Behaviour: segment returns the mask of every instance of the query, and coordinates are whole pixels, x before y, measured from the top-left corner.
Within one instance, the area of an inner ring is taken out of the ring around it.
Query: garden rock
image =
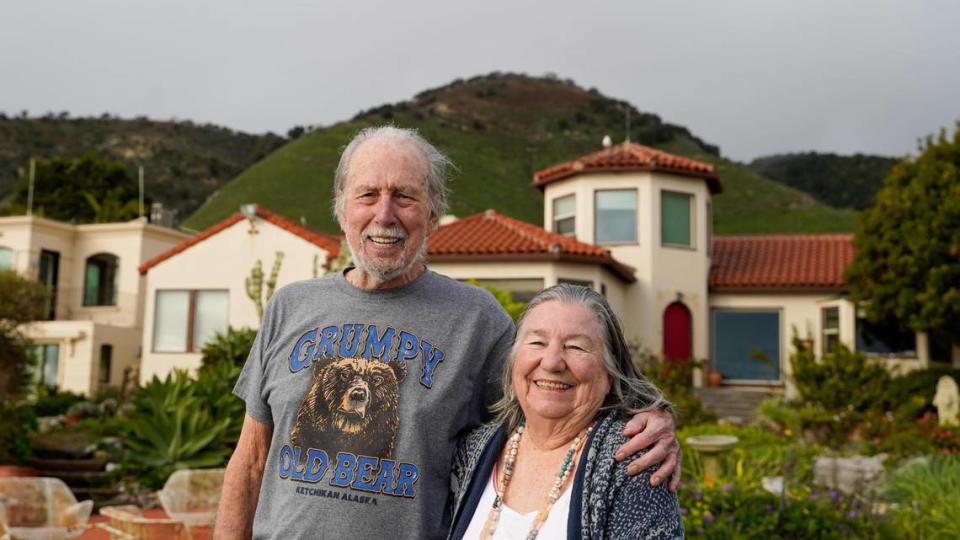
[[[887,458],[886,454],[880,454],[875,456],[829,457],[822,456],[817,458],[814,467],[814,481],[817,485],[836,490],[846,494],[862,493],[866,490],[876,489],[883,478],[884,472],[883,462]]]

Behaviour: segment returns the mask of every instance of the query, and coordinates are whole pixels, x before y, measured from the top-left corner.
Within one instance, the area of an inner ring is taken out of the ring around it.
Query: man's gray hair
[[[673,406],[666,399],[660,390],[642,375],[634,363],[619,320],[603,296],[590,288],[569,284],[558,284],[542,291],[528,303],[517,323],[517,330],[510,356],[504,367],[502,379],[502,398],[492,406],[492,411],[497,414],[497,421],[505,423],[509,433],[524,419],[512,381],[512,373],[521,337],[528,314],[539,305],[552,302],[584,306],[594,314],[601,328],[603,347],[603,362],[610,380],[610,390],[603,403],[602,409],[617,411],[629,417],[639,412],[660,408],[672,411]]]
[[[361,144],[370,140],[389,140],[409,143],[422,154],[427,170],[426,181],[428,192],[429,206],[432,218],[437,220],[446,213],[449,189],[447,185],[449,168],[454,167],[450,159],[422,137],[416,129],[391,126],[365,127],[347,144],[342,153],[335,173],[333,211],[338,219],[342,218],[344,207],[343,194],[350,171],[349,167],[354,153]]]

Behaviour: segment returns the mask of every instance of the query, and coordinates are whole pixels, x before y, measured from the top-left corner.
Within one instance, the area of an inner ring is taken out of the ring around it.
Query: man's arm
[[[245,418],[237,446],[227,465],[213,536],[215,540],[251,538],[253,520],[258,500],[262,477],[272,437],[273,426],[256,420],[248,414]]]
[[[657,409],[652,411],[638,413],[625,426],[624,435],[631,438],[616,451],[615,458],[619,461],[649,447],[647,452],[628,466],[628,474],[635,475],[659,463],[659,469],[651,476],[650,483],[654,487],[669,478],[669,489],[674,492],[679,485],[681,473],[681,459],[680,446],[676,437],[676,425],[673,415],[667,410]]]

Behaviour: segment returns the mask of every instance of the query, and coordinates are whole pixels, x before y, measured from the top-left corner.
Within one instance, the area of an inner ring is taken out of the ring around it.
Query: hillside
[[[528,222],[542,224],[542,194],[530,185],[534,171],[597,149],[605,133],[620,141],[624,133],[625,103],[604,96],[595,89],[585,90],[568,81],[508,74],[492,74],[422,92],[409,101],[377,107],[361,113],[349,121],[314,130],[289,143],[241,173],[182,224],[199,231],[232,213],[243,203],[255,202],[329,233],[338,231],[330,210],[331,182],[339,151],[361,127],[386,123],[416,128],[450,156],[460,169],[454,178],[451,212],[461,216],[492,208]],[[853,213],[826,207],[809,196],[760,176],[745,166],[720,158],[719,149],[697,138],[685,128],[664,122],[654,114],[642,113],[631,107],[631,140],[717,164],[726,192],[715,199],[716,232],[720,234],[775,231],[822,231],[851,230]]]
[[[90,149],[101,156],[124,162],[136,179],[136,168],[140,164],[144,165],[146,190],[148,197],[178,211],[181,218],[195,211],[210,194],[261,158],[283,144],[284,138],[274,135],[250,135],[211,125],[198,125],[188,121],[154,121],[143,118],[127,120],[106,115],[98,118],[70,118],[63,114],[32,118],[0,115],[0,201],[8,195],[16,183],[23,180],[30,158],[47,159],[54,156],[75,157]]]
[[[859,154],[844,156],[828,153],[806,152],[766,156],[756,159],[750,163],[750,168],[762,175],[812,195],[816,199],[834,207],[861,210],[872,205],[875,194],[897,160],[889,157]]]

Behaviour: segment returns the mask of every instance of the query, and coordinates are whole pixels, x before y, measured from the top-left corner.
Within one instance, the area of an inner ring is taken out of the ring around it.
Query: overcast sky
[[[0,0],[0,110],[10,114],[26,109],[33,115],[65,110],[74,115],[112,114],[216,123],[244,131],[284,133],[296,124],[332,124],[374,105],[408,99],[421,90],[497,70],[541,75],[549,71],[661,116],[666,121],[684,125],[734,159],[745,160],[770,153],[807,150],[898,155],[915,152],[917,139],[960,120],[960,2],[949,0],[833,0],[491,1],[424,1],[60,0]]]

